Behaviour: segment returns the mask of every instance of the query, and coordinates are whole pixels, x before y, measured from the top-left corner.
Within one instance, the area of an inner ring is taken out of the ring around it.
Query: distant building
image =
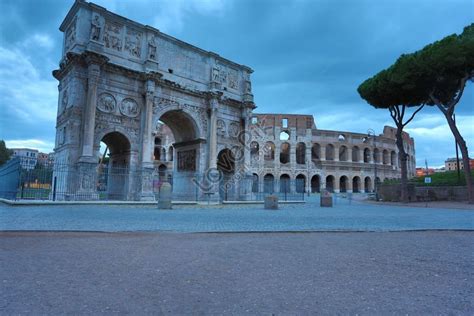
[[[457,170],[457,159],[455,158],[448,158],[445,162],[445,167],[446,171],[453,171]],[[470,160],[469,164],[471,169],[474,169],[474,159],[470,159]],[[460,169],[463,170],[464,168],[462,159],[460,157],[459,161]]]
[[[21,168],[29,170],[34,169],[38,161],[38,157],[39,151],[35,149],[21,148],[11,148],[11,149],[13,153],[12,158],[15,157],[19,157],[20,159]]]
[[[419,177],[425,176],[427,175],[431,175],[438,171],[435,170],[437,169],[431,168],[427,168],[429,169],[423,168],[418,167],[417,169],[416,167],[416,176]]]
[[[37,156],[37,163],[42,166],[47,167],[49,167],[53,165],[54,159],[54,153],[48,153],[50,154],[39,152]]]

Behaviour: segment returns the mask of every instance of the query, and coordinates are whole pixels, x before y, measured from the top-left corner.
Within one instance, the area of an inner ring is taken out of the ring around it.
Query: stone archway
[[[270,194],[274,193],[274,182],[275,182],[273,174],[269,174],[265,174],[265,175],[263,179],[264,183],[264,193],[268,194],[269,192]]]
[[[235,173],[235,159],[234,155],[231,150],[226,148],[220,151],[217,158],[217,168],[220,173],[219,194],[220,200],[235,200],[237,196],[236,195],[236,186],[232,178]]]
[[[279,192],[285,194],[287,194],[291,192],[291,185],[290,176],[287,174],[282,174],[279,179],[280,185]]]
[[[334,176],[330,175],[329,174],[326,178],[326,190],[330,192],[334,192],[335,183],[335,179]]]
[[[313,175],[313,177],[311,179],[311,192],[313,193],[320,192],[320,176],[318,175]]]
[[[201,128],[191,114],[186,111],[178,109],[173,109],[162,113],[160,115],[156,121],[155,126],[157,126],[160,121],[168,126],[172,133],[174,138],[173,151],[174,160],[173,169],[174,172],[200,172],[204,168],[202,156],[204,152],[204,148],[203,143],[206,143],[201,137]]]
[[[361,182],[360,177],[356,176],[354,176],[352,182],[353,180],[352,188],[353,186],[353,192],[355,193],[359,193],[361,189]]]
[[[295,181],[295,191],[298,193],[305,193],[306,189],[306,177],[302,174],[300,174],[296,176]]]
[[[198,188],[193,181],[197,174],[201,174],[205,168],[206,154],[206,140],[201,138],[203,134],[199,115],[191,113],[188,109],[180,109],[172,106],[168,108],[163,108],[153,114],[154,130],[155,135],[159,131],[161,126],[165,125],[168,129],[168,132],[173,136],[168,138],[175,142],[161,144],[160,151],[161,163],[166,162],[166,169],[166,176],[160,177],[160,180],[171,182],[172,186],[173,197],[182,200],[195,200]],[[169,149],[167,156],[165,147]],[[155,164],[155,170],[160,167]],[[166,159],[169,154],[171,159]]]
[[[364,183],[364,190],[367,194],[368,193],[372,191],[372,182],[371,178],[367,176],[366,178],[365,176]]]
[[[348,178],[345,176],[341,176],[339,180],[339,189],[341,193],[343,193],[347,192],[348,188]]]
[[[118,131],[114,131],[104,135],[101,140],[107,147],[106,152],[109,152],[108,157],[103,157],[97,169],[99,173],[97,177],[98,181],[97,189],[99,194],[99,198],[105,198],[109,200],[128,200],[128,196],[130,183],[130,170],[131,148],[130,142],[126,136]]]

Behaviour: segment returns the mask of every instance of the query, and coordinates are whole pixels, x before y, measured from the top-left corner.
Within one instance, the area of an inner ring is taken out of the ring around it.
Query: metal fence
[[[0,167],[0,198],[9,199],[15,199],[17,194],[17,189],[19,185],[19,175],[21,171],[20,159],[18,157],[13,159],[12,159]]]
[[[158,200],[161,185],[166,181],[172,185],[172,200],[177,201],[239,201],[244,200],[262,201],[266,195],[273,194],[278,196],[280,200],[305,200],[305,183],[299,180],[271,181],[265,181],[259,182],[252,178],[232,174],[220,175],[214,182],[207,174],[178,172],[161,172],[157,169],[131,169],[126,167],[104,164],[92,165],[92,168],[86,169],[79,164],[58,164],[47,166],[38,165],[33,169],[22,169],[19,159],[12,159],[0,168],[0,197],[12,200],[37,200],[70,201],[119,200],[123,201],[146,200]]]

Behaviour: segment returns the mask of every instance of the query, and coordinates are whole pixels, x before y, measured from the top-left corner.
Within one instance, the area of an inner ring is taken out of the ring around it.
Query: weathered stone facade
[[[273,190],[278,193],[283,182],[299,179],[304,182],[304,192],[318,192],[323,188],[336,192],[373,192],[376,176],[381,183],[384,179],[400,178],[398,151],[395,141],[395,129],[386,125],[382,135],[375,135],[317,129],[312,116],[308,115],[274,114],[253,114],[251,121],[250,129],[252,137],[250,145],[251,159],[251,171],[261,191],[265,190],[264,183],[272,181],[274,185]],[[415,155],[414,140],[404,133],[406,149],[409,156],[408,177],[413,177],[415,173]],[[297,190],[294,186],[291,190]]]
[[[76,1],[59,28],[64,34],[63,53],[59,68],[52,73],[59,81],[59,96],[56,131],[55,162],[55,183],[63,189],[55,198],[94,199],[100,198],[97,187],[98,177],[104,173],[111,179],[107,183],[107,193],[112,199],[151,200],[155,198],[152,179],[160,172],[173,170],[173,185],[195,190],[188,180],[199,175],[203,181],[213,177],[208,175],[216,170],[220,171],[219,182],[232,178],[234,184],[226,189],[225,194],[231,193],[232,198],[245,199],[253,188],[264,192],[263,180],[273,179],[275,192],[279,191],[279,180],[297,179],[305,181],[304,191],[317,191],[321,186],[336,191],[372,191],[376,169],[380,179],[400,177],[393,128],[385,127],[383,135],[367,140],[367,135],[316,129],[312,115],[252,114],[255,106],[251,89],[251,69],[169,36],[152,27],[143,25],[112,13],[101,7],[84,1]],[[100,142],[106,143],[110,158],[106,167],[101,165]],[[414,173],[414,142],[405,134],[411,161],[409,172]],[[197,194],[211,193],[213,199],[218,199],[220,187],[207,187]],[[375,163],[371,158],[374,151],[377,158]]]
[[[112,13],[101,7],[84,1],[76,1],[59,28],[64,34],[64,48],[60,68],[52,73],[59,81],[59,97],[55,154],[57,163],[72,166],[69,175],[63,170],[58,184],[68,192],[79,192],[89,199],[94,196],[94,185],[100,157],[100,141],[104,142],[110,149],[110,166],[126,168],[130,175],[123,180],[123,185],[119,192],[113,193],[125,199],[154,199],[149,184],[144,180],[149,180],[154,170],[153,160],[155,131],[160,121],[166,124],[172,131],[175,138],[173,168],[175,172],[190,173],[200,173],[217,168],[217,158],[220,151],[237,146],[243,147],[237,137],[239,131],[244,130],[254,105],[250,81],[251,69],[176,39],[149,26],[145,26]],[[222,125],[228,133],[222,134]]]

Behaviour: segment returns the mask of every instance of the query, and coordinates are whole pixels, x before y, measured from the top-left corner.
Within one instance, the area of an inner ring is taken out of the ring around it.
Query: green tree
[[[428,99],[428,104],[437,107],[444,115],[448,124],[461,151],[467,188],[468,192],[469,203],[474,203],[474,197],[473,180],[470,168],[469,160],[469,156],[467,144],[456,125],[454,118],[455,107],[461,99],[467,83],[474,80],[474,23],[465,28],[462,34],[458,35],[451,35],[446,37],[441,40],[427,46],[421,50],[417,57],[416,61],[418,70],[421,74],[415,84],[420,86],[423,96]]]
[[[421,106],[426,105],[438,107],[445,117],[462,153],[464,168],[470,203],[474,203],[474,193],[467,146],[455,123],[453,116],[456,106],[462,97],[466,84],[474,79],[474,24],[470,24],[460,35],[454,34],[446,37],[441,40],[428,45],[421,50],[414,53],[401,56],[395,64],[363,83],[358,90],[362,98],[366,99],[368,103],[378,108],[389,108],[393,118],[404,111],[397,111],[394,107]]]
[[[359,95],[371,105],[376,108],[388,109],[393,120],[397,128],[396,135],[396,143],[398,150],[401,172],[401,201],[408,202],[408,182],[407,169],[408,153],[406,152],[404,140],[404,129],[407,124],[412,121],[415,115],[423,108],[424,104],[417,106],[417,104],[424,103],[413,99],[413,87],[404,83],[407,79],[408,70],[412,57],[408,55],[402,55],[394,65],[362,83],[358,89]],[[410,114],[406,113],[409,107],[418,107]]]
[[[10,157],[12,154],[11,150],[10,150],[7,148],[5,143],[4,140],[0,140],[0,166],[2,165],[10,159]]]

